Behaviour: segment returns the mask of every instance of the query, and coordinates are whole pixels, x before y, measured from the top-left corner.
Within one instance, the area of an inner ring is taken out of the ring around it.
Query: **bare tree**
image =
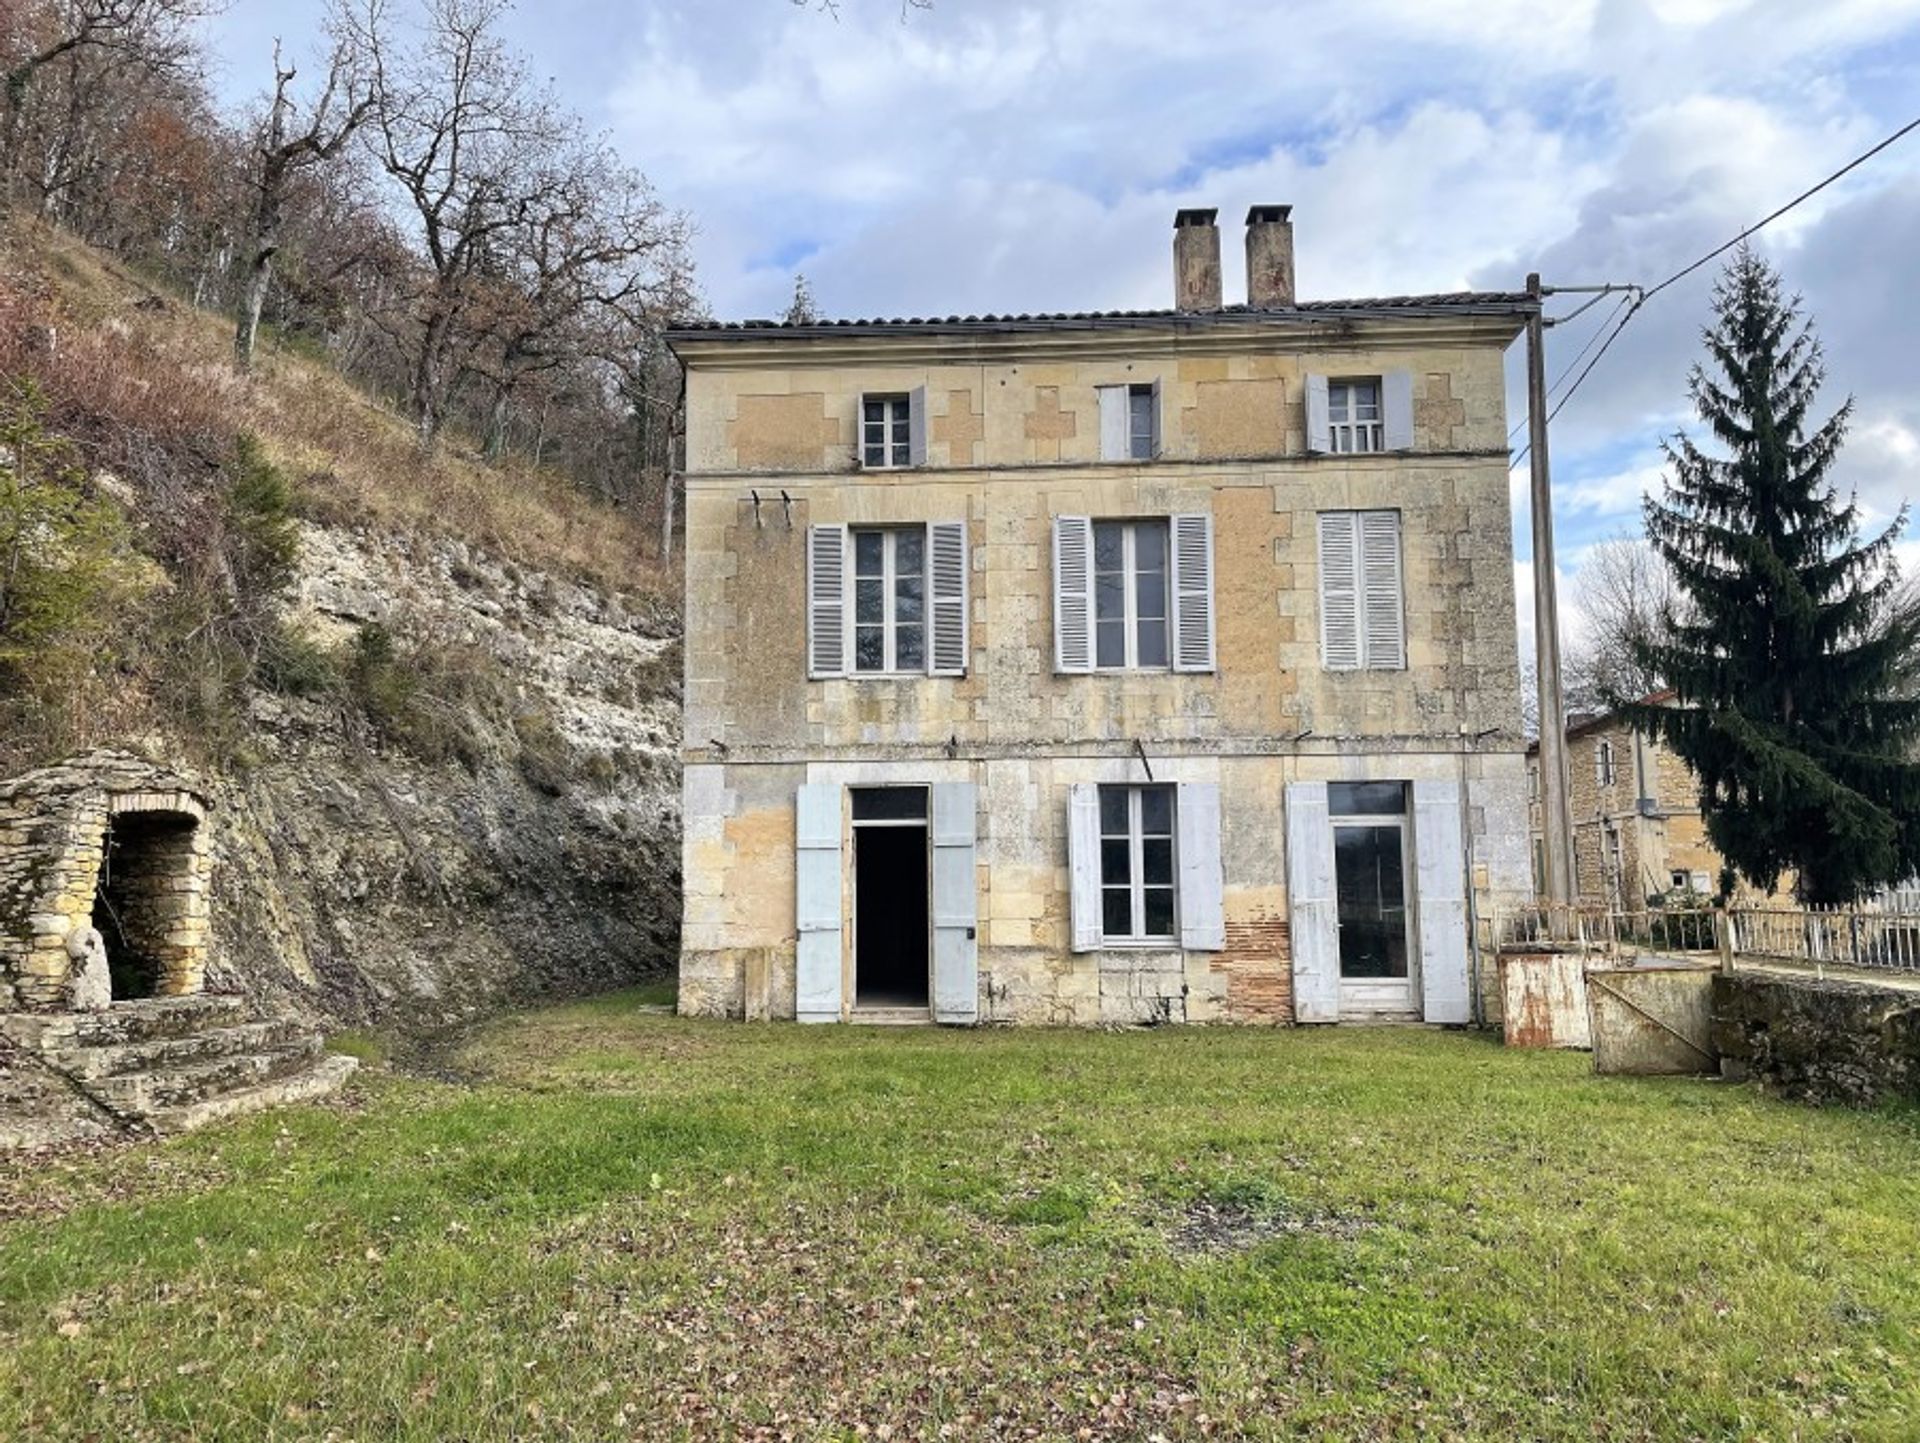
[[[1619,536],[1595,545],[1584,557],[1574,579],[1573,599],[1586,624],[1582,635],[1569,647],[1566,662],[1566,690],[1570,709],[1602,712],[1659,690],[1664,680],[1637,662],[1634,643],[1660,638],[1681,599],[1670,573],[1643,539]]]

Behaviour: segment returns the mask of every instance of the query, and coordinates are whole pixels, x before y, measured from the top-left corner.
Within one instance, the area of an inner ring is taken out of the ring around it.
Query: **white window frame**
[[[1613,786],[1616,781],[1616,766],[1613,746],[1610,740],[1600,740],[1596,747],[1596,778],[1598,785],[1605,787]]]
[[[1089,616],[1093,669],[1096,673],[1153,672],[1172,671],[1176,641],[1173,611],[1173,530],[1170,518],[1094,518],[1091,533],[1093,543],[1087,563],[1092,592]],[[1163,614],[1161,620],[1165,633],[1166,662],[1144,666],[1139,660],[1139,638],[1137,537],[1141,528],[1157,528],[1163,539]],[[1100,616],[1098,610],[1098,581],[1102,573],[1098,565],[1098,536],[1101,526],[1122,526],[1124,662],[1116,665],[1102,665],[1099,661]]]
[[[1330,377],[1327,384],[1329,432],[1331,451],[1336,454],[1375,454],[1385,450],[1384,420],[1385,402],[1384,378],[1380,376]],[[1356,387],[1371,386],[1373,391],[1371,419],[1360,416],[1356,395]]]
[[[1152,383],[1138,383],[1127,386],[1128,460],[1145,461],[1154,459],[1157,453],[1158,423],[1156,413],[1157,389]],[[1146,429],[1143,434],[1138,427],[1143,417]]]
[[[1095,860],[1099,878],[1101,937],[1103,946],[1172,948],[1180,945],[1181,874],[1179,848],[1179,788],[1173,784],[1105,783],[1100,785],[1099,854]],[[1165,934],[1147,933],[1145,927],[1144,833],[1142,819],[1144,793],[1150,791],[1164,792],[1168,800],[1168,830],[1165,837],[1169,847],[1170,860],[1168,889],[1171,893],[1171,930]],[[1110,888],[1104,869],[1105,843],[1122,838],[1106,832],[1104,798],[1109,791],[1125,791],[1128,801],[1127,841],[1129,862],[1128,883],[1131,931],[1120,934],[1108,932],[1105,925],[1105,897]]]
[[[847,676],[858,678],[876,678],[926,675],[932,640],[930,530],[924,525],[862,526],[848,527],[849,585],[848,603],[850,638]],[[921,537],[922,616],[919,622],[923,659],[919,667],[900,667],[897,657],[899,619],[897,615],[899,569],[897,565],[898,538],[906,533]],[[873,624],[858,621],[859,582],[864,579],[859,571],[859,537],[874,534],[882,537],[882,608],[883,666],[877,670],[860,667],[859,633],[864,629],[871,629]]]
[[[868,470],[909,469],[912,465],[912,397],[908,392],[864,394],[860,397],[860,455],[862,468]],[[869,460],[869,427],[878,424],[881,429],[882,461]],[[868,421],[867,408],[875,405],[882,407],[882,414],[878,422]]]

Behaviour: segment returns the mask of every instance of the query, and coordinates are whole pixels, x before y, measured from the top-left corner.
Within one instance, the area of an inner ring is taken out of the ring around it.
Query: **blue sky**
[[[1297,0],[943,0],[902,20],[898,0],[840,0],[838,18],[785,0],[523,0],[509,27],[532,66],[694,220],[701,288],[721,317],[778,313],[802,268],[823,311],[846,316],[1163,305],[1170,299],[1170,216],[1179,205],[1216,205],[1232,223],[1255,201],[1294,204],[1302,295],[1327,297],[1518,285],[1531,269],[1560,284],[1658,280],[1758,218],[1920,112],[1920,0]],[[1841,478],[1877,522],[1899,510],[1920,477],[1920,347],[1908,338],[1920,283],[1920,133],[1767,231],[1762,242],[1816,318],[1827,349],[1830,400],[1858,405]],[[1659,439],[1687,421],[1684,390],[1712,275],[1703,271],[1646,308],[1556,422],[1552,445],[1563,595],[1576,601],[1582,548],[1637,527],[1640,493],[1659,482]],[[311,34],[314,0],[237,0],[212,26],[223,92],[236,106],[261,89],[273,37]],[[1550,377],[1587,342],[1604,306],[1550,336]],[[1528,577],[1521,568],[1523,644],[1530,647]],[[1516,533],[1525,556],[1524,491],[1516,484]],[[1242,284],[1227,245],[1229,295]]]

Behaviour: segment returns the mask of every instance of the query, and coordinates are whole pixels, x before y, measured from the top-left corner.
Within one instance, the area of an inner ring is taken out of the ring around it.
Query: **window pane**
[[[1168,666],[1167,626],[1164,619],[1144,619],[1139,623],[1137,648],[1138,654],[1138,665],[1143,668]]]
[[[855,531],[854,536],[856,575],[878,577],[882,575],[884,552],[884,534],[877,531]]]
[[[1146,836],[1170,836],[1172,832],[1172,791],[1169,786],[1140,788],[1141,800],[1142,834]]]
[[[1167,527],[1164,522],[1140,523],[1135,529],[1135,552],[1136,568],[1141,571],[1165,571],[1166,562]]]
[[[911,575],[918,579],[924,568],[924,533],[917,529],[895,532],[896,562],[895,571],[902,576]]]
[[[915,670],[924,669],[925,663],[922,628],[919,624],[901,625],[897,628],[895,641],[896,657],[896,670]]]
[[[879,579],[863,579],[856,580],[855,591],[856,608],[855,619],[857,624],[878,625],[884,621],[884,583]]]
[[[1328,785],[1329,814],[1343,816],[1374,815],[1402,815],[1406,812],[1405,784],[1397,781],[1384,782],[1335,782]]]
[[[1379,419],[1379,389],[1376,382],[1355,383],[1352,389],[1352,401],[1356,420],[1370,421]]]
[[[1093,528],[1095,567],[1097,571],[1118,572],[1124,568],[1124,524],[1116,522],[1096,522]]]
[[[878,399],[867,399],[864,403],[864,420],[871,425],[884,422],[885,414],[885,401]]]
[[[923,618],[923,602],[924,580],[917,572],[909,576],[899,576],[896,581],[896,619],[901,622],[920,622]]]
[[[1103,787],[1099,791],[1102,836],[1126,836],[1129,830],[1128,809],[1128,789],[1124,787]]]
[[[1123,938],[1132,936],[1131,899],[1129,890],[1123,889],[1106,889],[1103,893],[1103,933],[1109,937]]]
[[[1099,622],[1096,628],[1096,665],[1103,668],[1125,666],[1125,628],[1124,621],[1115,620],[1110,622]]]
[[[1130,854],[1130,844],[1124,839],[1103,841],[1101,846],[1102,868],[1102,882],[1109,885],[1123,885],[1131,881]]]
[[[1171,936],[1174,932],[1174,891],[1170,888],[1149,888],[1144,891],[1144,936]]]
[[[862,671],[880,671],[884,669],[884,639],[882,627],[860,627],[856,628],[855,651],[855,669]]]
[[[1169,839],[1147,839],[1142,844],[1142,881],[1149,885],[1171,885],[1173,881],[1173,842]]]
[[[1338,424],[1350,420],[1351,388],[1347,383],[1337,382],[1330,384],[1328,390],[1330,419]]]
[[[1166,614],[1166,595],[1165,572],[1157,570],[1140,572],[1135,578],[1136,600],[1136,615],[1141,618],[1163,618]]]
[[[892,466],[905,467],[911,464],[910,446],[907,442],[896,442],[892,449]]]
[[[1124,578],[1119,575],[1100,575],[1095,580],[1095,615],[1097,620],[1120,620],[1124,618]]]
[[[916,820],[927,816],[927,791],[920,787],[864,787],[851,789],[852,815],[855,820]]]
[[[876,442],[867,445],[864,449],[863,458],[863,464],[872,467],[885,466],[885,446]]]
[[[1150,388],[1134,388],[1129,392],[1130,454],[1134,459],[1150,459],[1152,454],[1153,410],[1153,394]]]

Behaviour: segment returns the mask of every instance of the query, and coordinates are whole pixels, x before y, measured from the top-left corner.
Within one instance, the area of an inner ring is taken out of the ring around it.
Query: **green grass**
[[[1913,1438],[1920,1405],[1920,1135],[1914,1114],[1810,1111],[1716,1082],[1592,1078],[1584,1056],[1507,1052],[1481,1038],[1420,1031],[945,1032],[704,1024],[639,1013],[633,993],[501,1022],[454,1059],[486,1080],[467,1086],[372,1074],[335,1107],[303,1108],[0,1180],[0,1438],[420,1439],[943,1436],[954,1438]]]

